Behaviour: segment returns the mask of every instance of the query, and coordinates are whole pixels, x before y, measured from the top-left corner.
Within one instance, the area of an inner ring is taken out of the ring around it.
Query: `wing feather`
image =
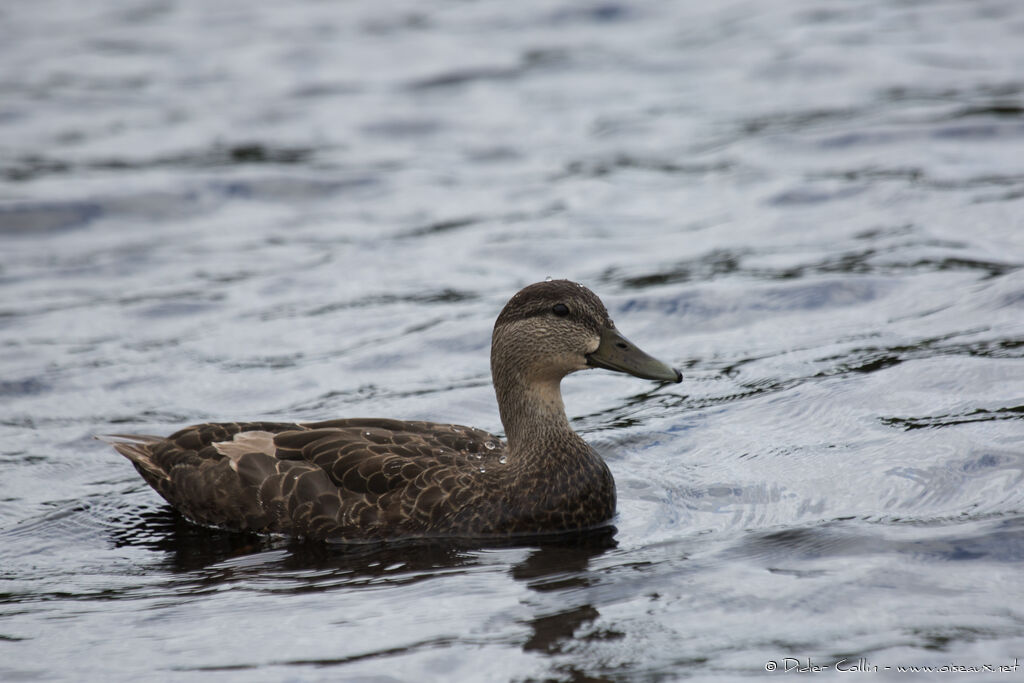
[[[201,424],[182,429],[167,438],[125,435],[114,446],[134,463],[147,481],[165,498],[195,522],[238,529],[289,533],[318,538],[390,535],[397,529],[428,529],[452,515],[475,496],[474,468],[466,468],[469,463],[488,463],[499,457],[505,446],[495,435],[466,426],[381,419],[347,419],[303,424],[266,422]]]

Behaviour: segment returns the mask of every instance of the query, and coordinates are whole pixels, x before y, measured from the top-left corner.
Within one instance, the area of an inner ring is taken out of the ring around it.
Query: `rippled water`
[[[1024,649],[1024,8],[1016,0],[961,2],[444,2],[256,3],[158,0],[73,3],[42,0],[0,8],[0,676],[2,680],[659,680],[767,676],[766,667],[825,666],[815,680],[840,676],[835,664],[879,666],[875,680],[908,680],[896,666],[1011,666]],[[507,547],[405,546],[343,550],[211,532],[180,520],[95,433],[168,432],[186,423],[237,418],[313,420],[347,415],[449,420],[501,431],[487,370],[490,325],[506,299],[520,287],[549,275],[581,280],[604,298],[623,332],[649,351],[684,368],[685,382],[667,387],[598,371],[566,379],[565,401],[576,426],[606,457],[619,485],[618,530],[577,540]]]

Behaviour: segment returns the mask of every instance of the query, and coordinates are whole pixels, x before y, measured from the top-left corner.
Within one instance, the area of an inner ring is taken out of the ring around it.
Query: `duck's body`
[[[229,529],[344,541],[410,537],[468,537],[574,531],[597,527],[609,521],[615,512],[615,483],[604,461],[569,427],[558,386],[564,374],[589,367],[603,367],[663,381],[681,381],[679,373],[635,348],[616,332],[601,301],[586,288],[566,280],[532,284],[510,300],[496,322],[491,353],[492,372],[508,443],[485,431],[458,425],[378,419],[346,419],[312,423],[263,422],[206,424],[188,427],[166,438],[130,435],[115,437],[114,447],[131,460],[146,481],[189,519],[199,523]]]
[[[557,449],[550,460],[509,459],[506,445],[495,434],[459,425],[368,418],[297,424],[270,422],[204,424],[188,427],[166,438],[135,437],[134,442],[119,442],[114,447],[131,459],[147,482],[189,519],[209,526],[345,541],[398,537],[487,536],[596,527],[612,517],[616,505],[613,478],[602,460],[580,438],[573,447]]]

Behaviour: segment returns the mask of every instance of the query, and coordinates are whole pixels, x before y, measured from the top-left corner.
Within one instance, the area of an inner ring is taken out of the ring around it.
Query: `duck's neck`
[[[496,378],[495,385],[501,419],[506,433],[510,455],[514,457],[525,457],[535,453],[549,457],[558,453],[569,453],[580,450],[589,451],[589,447],[572,429],[567,418],[560,390],[560,378],[528,381],[518,378]]]

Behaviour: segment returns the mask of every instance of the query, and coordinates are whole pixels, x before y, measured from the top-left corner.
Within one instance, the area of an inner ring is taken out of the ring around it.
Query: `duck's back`
[[[185,516],[200,523],[221,528],[344,540],[359,540],[406,535],[431,535],[436,532],[487,532],[488,522],[465,513],[487,507],[479,499],[488,487],[480,485],[488,469],[503,463],[505,446],[497,436],[466,426],[424,422],[355,418],[313,423],[250,422],[246,423],[210,423],[187,427],[166,438],[136,435],[115,436],[114,447],[131,460],[146,481]]]

